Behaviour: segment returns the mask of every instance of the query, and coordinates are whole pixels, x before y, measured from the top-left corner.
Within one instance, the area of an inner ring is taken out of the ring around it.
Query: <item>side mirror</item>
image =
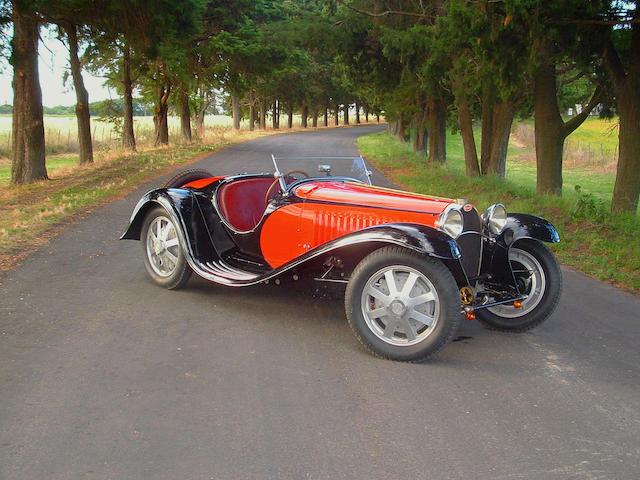
[[[330,176],[331,172],[331,165],[325,164],[320,164],[322,165],[318,165],[318,171],[327,175],[325,176]]]

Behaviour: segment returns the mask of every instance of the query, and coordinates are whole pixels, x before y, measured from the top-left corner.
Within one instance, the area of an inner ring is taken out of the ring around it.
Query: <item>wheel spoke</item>
[[[432,317],[416,311],[417,310],[411,310],[408,316],[413,319],[425,325],[430,326],[434,323],[434,318]]]
[[[385,272],[385,277],[387,285],[387,287],[389,291],[389,296],[393,297],[394,296],[398,294],[398,292],[394,274],[394,272],[390,270],[389,270]]]
[[[406,319],[402,321],[403,330],[407,338],[407,340],[411,341],[415,340],[416,336],[416,331],[412,323],[407,319]]]
[[[162,231],[162,238],[165,242],[166,241],[173,227],[171,223],[172,222],[167,222],[165,226]]]
[[[400,295],[406,298],[410,298],[410,294],[413,289],[418,278],[417,274],[413,272],[409,272],[409,275],[403,287]]]
[[[171,247],[176,246],[179,244],[178,238],[176,237],[172,239],[166,241],[165,246],[167,248]]]
[[[178,257],[168,250],[165,250],[165,257],[171,260],[171,261],[175,266],[177,263]]]
[[[366,290],[367,294],[383,303],[383,305],[388,306],[391,300],[389,296],[385,294],[374,286],[372,285]]]
[[[385,328],[383,333],[384,337],[388,338],[392,338],[397,328],[399,322],[398,319],[394,318],[390,318],[385,326]]]
[[[407,306],[410,307],[415,307],[422,304],[434,301],[435,299],[433,292],[428,292],[421,295],[414,297],[408,299]]]
[[[371,319],[376,319],[384,316],[388,314],[386,306],[372,310],[368,311],[367,314]]]

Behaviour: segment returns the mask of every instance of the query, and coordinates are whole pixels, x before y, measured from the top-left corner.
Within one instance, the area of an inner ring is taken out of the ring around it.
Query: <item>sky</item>
[[[43,98],[43,104],[48,107],[60,105],[75,105],[75,92],[72,86],[71,78],[67,79],[67,84],[63,86],[63,77],[65,70],[68,70],[68,51],[65,45],[55,38],[51,37],[47,31],[43,29],[41,33],[43,41],[39,43],[39,65],[40,81]],[[88,72],[83,71],[85,86],[89,93],[89,102],[118,97],[115,91],[111,91],[103,85],[104,79],[92,76]],[[10,65],[5,61],[0,64],[0,104],[13,104],[13,93],[11,84],[13,75],[13,71]]]

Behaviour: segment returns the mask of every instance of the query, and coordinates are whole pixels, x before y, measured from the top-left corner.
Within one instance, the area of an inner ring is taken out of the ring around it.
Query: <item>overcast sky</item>
[[[72,87],[71,79],[67,79],[67,86],[63,85],[63,76],[68,67],[68,50],[60,41],[54,38],[49,38],[47,30],[42,29],[42,41],[39,46],[39,63],[40,81],[43,98],[43,104],[50,107],[60,105],[75,105],[75,92]],[[102,100],[110,98],[109,88],[103,86],[104,79],[93,76],[84,71],[83,76],[86,87],[89,93],[90,102]],[[13,103],[13,93],[11,84],[13,75],[12,67],[4,61],[0,68],[0,104]],[[111,96],[117,97],[116,91],[112,91]]]

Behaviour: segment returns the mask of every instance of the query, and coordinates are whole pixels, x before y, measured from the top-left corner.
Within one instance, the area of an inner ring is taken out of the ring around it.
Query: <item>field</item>
[[[72,116],[62,116],[46,115],[44,119],[46,148],[47,154],[74,153],[78,151],[76,118]],[[96,148],[106,150],[117,149],[119,142],[118,137],[111,124],[92,117],[91,121],[92,127],[92,134]],[[153,117],[134,117],[134,128],[137,141],[141,144],[149,144],[153,138]],[[0,115],[0,157],[6,157],[10,156],[11,141],[12,115]],[[205,124],[211,127],[230,127],[232,122],[230,117],[223,115],[211,115],[206,117]],[[169,117],[169,136],[177,139],[179,135],[179,117]]]
[[[636,292],[640,292],[640,219],[633,215],[610,216],[609,209],[615,172],[604,168],[608,159],[590,163],[584,162],[566,166],[564,173],[564,189],[562,198],[535,195],[536,170],[532,147],[519,138],[513,138],[509,149],[506,179],[487,177],[471,179],[465,176],[462,142],[458,135],[449,134],[447,144],[447,166],[427,166],[424,156],[413,153],[410,144],[403,143],[385,132],[360,138],[357,144],[365,156],[397,182],[409,190],[454,198],[466,198],[478,206],[480,211],[496,201],[504,202],[509,210],[541,215],[552,221],[560,231],[562,242],[552,247],[562,262],[597,278]],[[583,138],[586,143],[594,135],[593,131],[607,131],[607,124],[594,118],[586,124],[586,129],[574,138]],[[610,139],[602,140],[602,135],[595,135],[596,142],[603,143],[603,150]]]

